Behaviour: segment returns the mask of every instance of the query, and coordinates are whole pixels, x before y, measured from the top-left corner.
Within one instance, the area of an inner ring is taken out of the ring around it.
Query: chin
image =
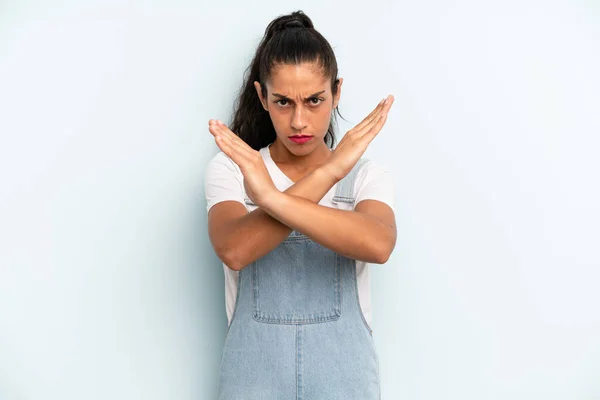
[[[304,156],[309,154],[316,150],[318,146],[313,142],[318,139],[313,138],[310,144],[296,145],[293,144],[284,146],[288,149],[288,151],[296,156]]]
[[[292,154],[295,156],[304,156],[309,154],[315,149],[311,147],[309,148],[305,146],[286,146],[287,150]]]

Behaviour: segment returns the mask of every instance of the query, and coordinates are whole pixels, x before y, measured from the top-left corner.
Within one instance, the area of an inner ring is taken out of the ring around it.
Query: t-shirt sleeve
[[[207,167],[205,175],[205,195],[207,204],[206,208],[207,212],[216,204],[225,201],[237,201],[245,206],[244,196],[243,176],[238,166],[228,157],[222,151],[212,158]]]
[[[354,188],[355,204],[367,199],[380,201],[386,204],[394,211],[395,191],[394,183],[392,175],[388,169],[370,160],[361,168],[357,175]]]

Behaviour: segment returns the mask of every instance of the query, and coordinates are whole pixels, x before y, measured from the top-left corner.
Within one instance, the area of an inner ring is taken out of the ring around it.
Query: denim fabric
[[[238,290],[233,317],[227,331],[221,362],[218,396],[219,400],[337,400],[380,400],[379,363],[371,332],[362,315],[358,297],[355,260],[340,255],[324,247],[295,230],[273,251],[240,271],[238,278]],[[364,158],[336,187],[336,200],[353,203],[353,183],[357,172],[364,162]]]

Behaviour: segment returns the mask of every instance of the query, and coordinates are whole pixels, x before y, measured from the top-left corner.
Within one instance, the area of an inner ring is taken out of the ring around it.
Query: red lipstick
[[[300,134],[302,135],[294,135],[289,137],[290,140],[297,144],[302,144],[307,142],[313,138],[313,136],[309,135],[304,135]]]

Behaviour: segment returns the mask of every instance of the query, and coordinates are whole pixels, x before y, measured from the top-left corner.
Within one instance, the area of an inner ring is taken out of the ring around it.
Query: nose
[[[298,131],[305,129],[307,125],[306,126],[305,114],[302,106],[296,106],[293,114],[291,124],[292,128]]]

